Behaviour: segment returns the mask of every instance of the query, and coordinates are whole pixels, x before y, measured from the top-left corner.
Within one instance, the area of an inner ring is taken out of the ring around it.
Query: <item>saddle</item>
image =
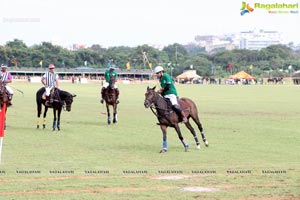
[[[60,98],[59,95],[59,89],[55,88],[53,89],[52,89],[48,98],[47,99],[46,92],[43,93],[42,98],[47,101],[49,101],[48,104],[49,107],[52,107],[52,103],[55,102],[61,102],[62,105],[63,103]]]

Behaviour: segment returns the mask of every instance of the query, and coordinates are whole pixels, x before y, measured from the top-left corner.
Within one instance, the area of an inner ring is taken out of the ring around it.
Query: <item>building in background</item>
[[[282,34],[277,31],[272,31],[256,30],[252,30],[254,31],[250,31],[240,32],[240,49],[257,50],[273,45],[283,44],[283,41],[281,35]]]

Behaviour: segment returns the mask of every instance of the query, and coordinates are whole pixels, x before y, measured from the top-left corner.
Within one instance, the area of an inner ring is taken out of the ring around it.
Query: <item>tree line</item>
[[[50,63],[54,63],[56,67],[69,69],[84,66],[95,68],[106,68],[110,65],[114,65],[119,68],[124,70],[145,69],[151,69],[158,65],[162,66],[170,73],[171,68],[173,75],[177,75],[188,69],[194,69],[199,74],[203,76],[212,77],[212,76],[222,78],[242,70],[246,71],[256,77],[279,76],[287,76],[300,69],[300,51],[294,50],[288,46],[284,45],[275,45],[259,50],[247,50],[243,49],[225,50],[220,50],[211,54],[207,53],[204,48],[194,45],[183,45],[176,43],[167,46],[160,50],[145,44],[140,46],[134,47],[120,46],[116,47],[104,48],[97,44],[87,48],[75,50],[71,50],[46,42],[28,47],[22,40],[16,39],[12,41],[7,42],[4,46],[0,46],[0,63],[6,64],[11,67],[40,68],[46,68]]]

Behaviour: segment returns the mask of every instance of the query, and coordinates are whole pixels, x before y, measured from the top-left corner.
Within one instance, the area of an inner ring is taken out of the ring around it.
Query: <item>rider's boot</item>
[[[182,110],[179,105],[173,105],[173,108],[179,117],[180,119],[178,120],[182,120],[183,123],[187,123],[187,117],[186,117],[184,112]]]
[[[8,106],[12,106],[11,100],[12,101],[13,94],[9,94],[8,97],[8,104],[7,102]]]
[[[119,98],[119,89],[117,88],[115,88],[116,92],[116,103],[119,104],[120,103]]]

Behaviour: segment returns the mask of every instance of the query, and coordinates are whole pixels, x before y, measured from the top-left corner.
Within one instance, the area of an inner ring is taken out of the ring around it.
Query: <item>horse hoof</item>
[[[198,150],[202,149],[201,148],[200,145],[197,145],[196,148]]]
[[[209,144],[206,140],[205,142],[205,146],[208,147],[209,145]]]
[[[37,125],[37,129],[39,129],[39,125]]]
[[[189,145],[185,146],[185,152],[188,152],[189,146],[187,146]]]
[[[167,149],[163,149],[159,152],[162,153],[167,153]]]

